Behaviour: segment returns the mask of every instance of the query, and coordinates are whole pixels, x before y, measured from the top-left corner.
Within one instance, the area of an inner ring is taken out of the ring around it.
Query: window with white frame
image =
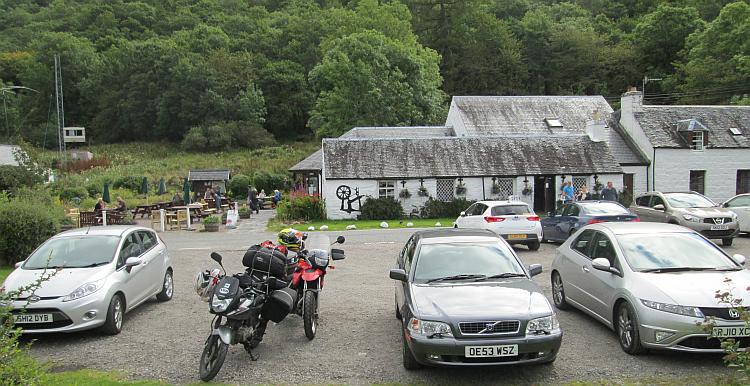
[[[497,188],[497,195],[500,200],[506,200],[513,195],[514,189],[514,184],[515,178],[499,178],[496,180]]]
[[[395,189],[396,182],[391,180],[385,180],[381,181],[378,181],[378,198],[396,198]]]
[[[454,192],[455,186],[454,188],[455,179],[437,179],[436,184],[436,199],[440,201],[452,201],[454,198]]]
[[[696,131],[692,133],[692,134],[690,146],[692,150],[699,151],[705,150],[704,149],[704,132],[700,131]]]

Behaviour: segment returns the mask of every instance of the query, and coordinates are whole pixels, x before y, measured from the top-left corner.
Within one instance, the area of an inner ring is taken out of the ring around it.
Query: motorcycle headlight
[[[526,335],[532,335],[549,334],[554,331],[559,330],[559,322],[555,314],[530,320],[527,325],[526,331]]]
[[[90,295],[101,289],[106,279],[101,279],[96,281],[84,284],[63,298],[62,301],[65,302],[76,300]]]
[[[226,311],[232,300],[231,298],[227,299],[220,299],[215,295],[214,295],[211,302],[211,310],[215,312],[222,312]]]
[[[452,331],[449,325],[443,322],[429,321],[423,321],[415,318],[411,318],[408,325],[409,330],[414,333],[427,336],[428,338],[439,337],[452,337]]]
[[[641,299],[642,304],[647,307],[657,310],[676,314],[698,318],[704,318],[704,315],[700,309],[696,307],[685,306],[663,303]]]
[[[686,221],[695,222],[700,222],[703,220],[699,217],[698,217],[688,214],[684,214],[683,217]]]

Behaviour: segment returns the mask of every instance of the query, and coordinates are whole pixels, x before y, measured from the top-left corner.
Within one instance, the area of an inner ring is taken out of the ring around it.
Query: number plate
[[[728,230],[729,228],[729,226],[727,225],[711,225],[710,228],[710,230]]]
[[[508,237],[509,240],[520,239],[526,239],[527,237],[527,235],[525,234],[509,234]]]
[[[740,326],[735,327],[713,327],[712,337],[750,337],[750,327]]]
[[[53,322],[53,314],[16,314],[14,324],[36,323],[49,323]]]
[[[518,356],[518,345],[499,345],[497,346],[469,346],[465,347],[465,357],[469,358],[486,357],[497,357]]]

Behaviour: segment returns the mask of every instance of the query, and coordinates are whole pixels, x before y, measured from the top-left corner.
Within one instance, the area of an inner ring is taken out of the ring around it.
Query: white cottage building
[[[646,177],[647,189],[661,191],[698,191],[719,202],[737,194],[750,192],[750,106],[705,106],[643,105],[643,94],[639,91],[629,91],[621,97],[621,110],[613,115],[627,137],[631,138],[650,163]]]
[[[444,127],[383,127],[355,128],[338,138],[322,140],[322,149],[290,169],[301,178],[308,192],[320,192],[325,199],[327,214],[330,219],[356,218],[361,204],[367,197],[391,197],[400,200],[406,212],[422,206],[428,198],[447,201],[459,197],[471,200],[504,199],[514,195],[531,204],[539,213],[553,210],[563,181],[572,181],[576,187],[586,185],[591,189],[597,181],[602,184],[611,181],[621,190],[625,175],[630,185],[627,189],[645,190],[645,178],[648,162],[616,124],[609,119],[612,109],[601,96],[535,96],[531,97],[454,97]],[[412,195],[408,198],[399,197],[404,189]]]

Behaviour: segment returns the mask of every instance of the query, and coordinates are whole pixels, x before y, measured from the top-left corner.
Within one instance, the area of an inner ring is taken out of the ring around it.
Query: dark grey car
[[[415,369],[422,365],[457,366],[495,365],[529,363],[546,363],[554,361],[561,343],[562,335],[555,312],[547,299],[530,277],[543,272],[540,264],[525,267],[508,243],[490,231],[478,230],[447,229],[416,232],[408,241],[397,259],[397,268],[391,270],[390,277],[396,280],[396,317],[402,320],[403,364],[406,369]]]

